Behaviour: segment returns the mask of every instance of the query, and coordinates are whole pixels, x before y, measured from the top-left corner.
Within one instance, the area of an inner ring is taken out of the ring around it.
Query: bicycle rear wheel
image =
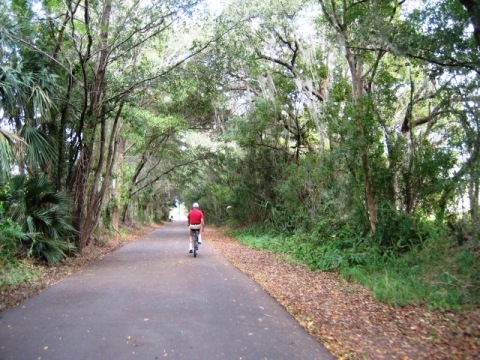
[[[193,240],[194,244],[193,245],[193,252],[195,258],[197,256],[198,246],[198,234],[199,233],[195,232]]]

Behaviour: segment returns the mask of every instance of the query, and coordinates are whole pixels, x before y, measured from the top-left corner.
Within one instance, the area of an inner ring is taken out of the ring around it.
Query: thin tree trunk
[[[91,237],[97,222],[95,212],[91,209],[98,210],[92,206],[99,205],[96,193],[99,185],[100,177],[104,162],[105,140],[106,123],[105,115],[101,115],[101,100],[104,95],[104,89],[105,85],[104,80],[108,57],[108,43],[109,21],[111,13],[111,0],[105,0],[100,26],[101,31],[100,38],[98,63],[96,63],[92,86],[89,96],[90,100],[89,106],[85,118],[85,129],[81,133],[86,133],[85,137],[89,140],[85,142],[80,154],[80,162],[82,165],[76,172],[77,193],[76,196],[77,206],[76,210],[77,218],[77,228],[79,232],[78,247],[80,251],[87,245]],[[93,150],[93,146],[95,138],[96,122],[100,119],[101,133],[101,138],[99,156],[93,183],[89,188],[88,184],[88,178],[90,173]],[[89,20],[88,8],[85,8],[85,19]],[[91,56],[87,56],[84,61],[84,66]]]
[[[363,67],[360,59],[352,54],[350,50],[346,46],[346,55],[352,78],[352,87],[354,99],[357,105],[356,108],[356,121],[358,138],[360,142],[360,150],[362,167],[364,175],[364,185],[366,208],[370,231],[373,235],[376,230],[377,217],[376,202],[372,185],[372,179],[368,149],[368,143],[365,135],[364,126],[364,121],[365,111],[362,102],[362,98],[364,94],[364,82],[362,78],[363,74]]]
[[[97,165],[97,169],[94,184],[91,190],[91,194],[85,224],[86,229],[85,233],[89,233],[91,235],[99,223],[107,191],[110,186],[110,182],[112,171],[115,161],[115,157],[114,155],[117,151],[117,140],[119,119],[123,108],[123,101],[117,112],[114,123],[112,127],[108,146],[108,150],[105,150],[106,128],[105,121],[102,121],[100,159]],[[107,152],[107,156],[105,161],[105,152]],[[101,177],[102,171],[104,175],[102,179]]]
[[[60,127],[58,130],[57,138],[58,146],[58,158],[56,178],[56,188],[58,191],[62,190],[62,180],[64,173],[65,149],[65,136],[69,105],[71,93],[73,82],[73,77],[69,76],[68,80],[68,84],[66,96],[66,100],[63,108],[61,112]]]
[[[120,218],[120,214],[121,188],[123,183],[122,170],[124,160],[125,146],[125,139],[122,137],[118,137],[118,145],[116,149],[115,157],[118,161],[115,161],[113,172],[116,173],[116,181],[115,185],[112,189],[111,195],[113,202],[111,214],[112,227],[115,231],[119,232]]]
[[[480,241],[480,180],[477,173],[476,175],[474,170],[473,172],[471,181],[470,179],[469,188],[470,214],[471,221],[473,226],[472,232],[473,237],[477,242]]]
[[[90,164],[92,152],[89,146],[85,145],[82,149],[77,166],[75,170],[74,179],[75,179],[74,186],[75,191],[74,195],[76,208],[76,215],[74,225],[78,232],[77,245],[79,251],[82,252],[83,248],[87,245],[88,238],[84,237],[84,222],[86,210],[85,204],[86,202],[86,196],[88,176],[90,169]]]

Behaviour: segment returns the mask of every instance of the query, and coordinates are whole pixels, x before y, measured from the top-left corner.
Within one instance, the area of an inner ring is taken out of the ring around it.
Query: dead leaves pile
[[[458,313],[432,311],[419,307],[394,308],[374,300],[369,291],[356,284],[348,283],[332,273],[310,271],[303,267],[286,262],[281,256],[262,251],[250,249],[224,235],[221,230],[209,228],[205,237],[215,250],[258,283],[291,313],[304,328],[318,340],[338,359],[457,359],[467,360],[480,359],[480,309]]]

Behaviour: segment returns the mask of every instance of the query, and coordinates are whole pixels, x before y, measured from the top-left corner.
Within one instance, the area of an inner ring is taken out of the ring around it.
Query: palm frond
[[[0,179],[8,179],[11,174],[11,167],[15,160],[19,158],[21,151],[25,144],[22,138],[15,134],[9,131],[0,128]]]
[[[34,217],[30,215],[29,215],[25,217],[24,228],[25,231],[30,233],[34,233],[36,228],[34,220]]]
[[[25,156],[26,162],[32,165],[42,165],[47,164],[51,162],[55,159],[55,149],[49,141],[46,135],[38,129],[29,125],[25,124],[20,131],[20,135],[28,145],[28,148],[26,149]]]
[[[23,231],[30,236],[23,243],[29,247],[31,255],[45,259],[50,263],[55,262],[64,257],[67,251],[71,252],[73,248],[69,240],[74,236],[76,231],[72,225],[70,215],[71,203],[67,195],[62,192],[57,192],[53,184],[48,179],[44,173],[29,178],[25,175],[19,175],[12,178],[5,195],[0,194],[0,200],[5,199],[5,209],[11,218],[23,226]]]
[[[54,264],[59,262],[65,259],[69,253],[72,253],[75,249],[74,245],[68,241],[64,241],[60,239],[49,239],[44,236],[40,235],[35,237],[35,238],[32,242],[29,253],[30,256],[34,256],[38,258],[44,258],[50,264]]]

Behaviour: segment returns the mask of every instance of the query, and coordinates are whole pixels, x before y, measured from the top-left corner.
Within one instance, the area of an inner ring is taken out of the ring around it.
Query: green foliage
[[[456,245],[449,245],[440,237],[427,243],[421,248],[416,248],[400,257],[390,256],[379,262],[368,262],[363,266],[341,270],[343,275],[356,280],[373,290],[374,294],[378,299],[397,306],[412,304],[423,304],[436,308],[456,310],[462,307],[478,306],[479,292],[479,279],[478,275],[480,255],[478,252],[467,252]]]
[[[27,262],[15,262],[17,263],[0,264],[0,290],[7,286],[14,286],[25,282],[32,279],[36,279],[40,277],[44,274],[44,269],[41,267],[37,267],[33,266]],[[0,311],[2,310],[2,306],[0,304]]]
[[[429,250],[458,239],[458,244],[479,244],[472,231],[462,232],[454,225],[450,234],[444,234],[446,220],[469,185],[472,198],[478,175],[478,78],[479,58],[471,33],[468,15],[458,1],[447,0],[419,5],[419,10],[408,13],[403,5],[393,1],[365,1],[357,3],[321,1],[322,11],[313,12],[318,30],[308,41],[293,29],[304,5],[293,1],[282,15],[271,2],[251,4],[256,13],[239,27],[228,27],[250,10],[240,3],[229,8],[219,21],[219,31],[229,29],[212,54],[214,69],[224,69],[225,76],[221,77],[222,89],[237,89],[226,93],[237,107],[224,125],[225,140],[237,144],[236,157],[222,169],[228,176],[212,176],[213,181],[202,183],[195,195],[207,199],[206,203],[225,202],[233,206],[228,218],[238,225],[256,226],[254,233],[241,233],[240,238],[251,246],[285,253],[313,269],[339,271],[373,289],[378,297],[392,304],[422,303],[444,307],[470,303],[468,296],[458,295],[459,284],[449,285],[454,280],[442,270],[451,266],[450,274],[457,278],[461,272],[444,257],[428,260]],[[375,218],[367,213],[367,185],[371,185],[371,201],[375,206]],[[470,274],[474,266],[464,255],[458,260]],[[351,70],[354,63],[363,83],[353,83]],[[447,251],[453,259],[464,250],[460,247]],[[467,293],[475,295],[475,287],[467,287]],[[339,45],[338,36],[344,36],[345,43]],[[375,230],[370,226],[369,219],[375,219]],[[330,25],[335,20],[341,22],[338,27]],[[243,97],[239,87],[247,89]],[[429,278],[429,274],[442,278]]]
[[[416,215],[410,215],[403,212],[399,212],[392,208],[390,204],[386,203],[378,209],[379,222],[377,224],[377,231],[375,235],[376,242],[386,251],[390,251],[394,254],[400,254],[404,252],[409,251],[416,247],[420,246],[433,237],[429,224],[423,221]]]
[[[48,263],[53,264],[63,259],[74,250],[71,240],[75,234],[75,230],[71,224],[69,212],[71,208],[70,200],[64,193],[56,191],[53,185],[44,174],[28,178],[23,175],[14,176],[0,199],[4,202],[6,215],[20,225],[25,236],[21,244],[26,255],[47,260]]]
[[[137,142],[146,140],[145,135],[149,136],[152,134],[166,133],[173,129],[185,129],[185,122],[181,117],[161,114],[159,115],[152,111],[136,107],[130,106],[125,112],[125,116],[130,126],[129,129],[129,138]]]
[[[28,245],[30,247],[28,251],[27,255],[35,258],[45,260],[50,265],[52,265],[62,261],[69,255],[71,255],[75,249],[75,247],[72,242],[62,239],[53,239],[41,234],[32,235]]]
[[[371,0],[354,2],[293,0],[233,1],[215,22],[194,26],[190,17],[185,26],[170,26],[192,9],[192,1],[171,1],[130,8],[130,3],[119,4],[110,15],[106,48],[99,50],[97,38],[89,45],[89,36],[108,29],[99,29],[100,2],[89,2],[82,10],[91,20],[87,28],[73,8],[66,12],[65,4],[56,0],[40,1],[47,19],[59,19],[67,13],[72,19],[62,27],[48,27],[32,8],[34,3],[22,0],[0,3],[0,125],[0,184],[8,182],[16,165],[20,172],[2,191],[0,218],[1,261],[8,262],[20,251],[55,263],[69,253],[72,231],[68,199],[48,181],[56,176],[56,187],[76,191],[78,204],[98,194],[91,176],[97,172],[103,179],[114,178],[107,171],[117,172],[118,186],[109,193],[115,199],[105,204],[103,224],[109,226],[114,212],[123,206],[126,217],[145,222],[162,219],[172,197],[200,202],[211,222],[233,221],[241,225],[256,225],[262,230],[244,237],[250,245],[285,253],[313,269],[338,271],[371,287],[379,298],[394,304],[422,302],[441,307],[474,302],[479,280],[472,275],[477,269],[478,217],[472,206],[468,229],[463,229],[452,207],[470,191],[470,198],[478,200],[479,147],[478,74],[480,59],[467,12],[457,0],[418,2],[419,8],[411,13],[402,11],[408,2]],[[370,227],[366,204],[366,176],[370,176],[376,215],[376,232]],[[109,163],[97,144],[118,146],[115,156],[123,152],[117,164]],[[106,49],[110,58],[104,70],[93,66],[94,54]],[[181,43],[181,34],[201,34],[187,45]],[[229,145],[208,149],[210,136]],[[102,87],[90,97],[88,91],[98,78]],[[188,129],[205,130],[190,142]],[[73,182],[74,174],[85,174],[84,181]],[[353,65],[362,83],[353,83]],[[451,232],[440,237],[445,225]],[[308,19],[317,25],[309,29]],[[205,141],[205,146],[191,145]],[[85,183],[85,189],[74,188]]]
[[[14,163],[15,157],[15,148],[21,147],[22,139],[16,135],[6,130],[0,129],[0,183],[2,183],[8,179],[11,175],[11,167]]]
[[[20,242],[24,237],[24,234],[19,227],[19,226],[7,219],[1,219],[0,222],[0,264],[15,262],[16,260],[18,246]]]
[[[347,279],[358,282],[372,290],[375,297],[379,300],[395,306],[403,306],[411,304],[421,304],[436,308],[456,310],[462,307],[478,306],[480,292],[480,260],[480,252],[468,252],[457,246],[447,246],[441,237],[428,242],[421,247],[414,247],[400,256],[391,251],[387,252],[370,239],[359,237],[324,239],[310,235],[298,235],[288,236],[270,233],[261,226],[234,231],[230,234],[244,244],[250,247],[288,255],[292,261],[305,265],[312,270],[337,271]]]
[[[0,201],[0,266],[3,266],[7,264],[15,264],[17,260],[19,246],[22,240],[26,240],[27,238],[26,234],[22,231],[20,226],[12,221],[11,219],[5,217],[2,204]]]
[[[349,238],[340,239],[336,237],[324,238],[310,234],[297,234],[289,236],[277,232],[272,233],[267,229],[257,228],[248,228],[232,232],[232,236],[237,238],[246,245],[253,248],[266,250],[289,255],[293,259],[300,262],[313,270],[324,270],[329,271],[356,265],[362,264],[367,261],[368,251],[368,247],[364,244],[360,238]]]
[[[27,124],[22,127],[19,134],[26,144],[26,148],[24,156],[25,160],[32,170],[52,163],[55,158],[55,150],[52,145],[51,140],[49,140],[45,133],[44,133],[37,128]]]

